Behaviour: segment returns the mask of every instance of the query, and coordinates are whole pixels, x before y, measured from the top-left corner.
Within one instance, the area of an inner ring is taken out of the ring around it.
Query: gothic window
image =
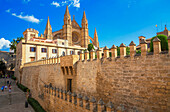
[[[68,67],[70,68],[71,75],[73,75],[73,70],[72,66]]]
[[[64,76],[65,74],[65,72],[64,67],[61,67],[63,74]]]
[[[72,35],[72,40],[73,42],[77,42],[79,38],[78,34],[75,32],[73,32]]]

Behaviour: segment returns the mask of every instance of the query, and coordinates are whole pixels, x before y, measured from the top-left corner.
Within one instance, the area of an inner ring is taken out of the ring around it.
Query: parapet
[[[139,54],[136,53],[136,45],[133,41],[129,44],[130,50],[130,55],[127,55],[126,52],[126,46],[122,43],[120,46],[120,56],[117,55],[117,47],[114,45],[110,48],[110,52],[109,50],[109,49],[106,45],[104,49],[103,48],[104,56],[102,56],[102,51],[99,49],[95,51],[91,50],[93,51],[87,52],[89,51],[81,52],[80,55],[70,55],[58,57],[55,57],[46,59],[33,62],[25,63],[24,66],[34,66],[50,64],[55,64],[60,63],[61,66],[72,66],[78,61],[91,61],[105,59],[114,59],[118,58],[123,59],[129,57],[132,59],[134,59],[135,56],[147,57],[145,56],[152,54],[156,55],[161,54],[165,54],[168,52],[165,52],[161,51],[161,43],[159,39],[157,37],[153,42],[153,46],[154,50],[153,54],[152,52],[149,53],[147,49],[147,42],[144,40],[141,41],[141,53]],[[170,36],[168,39],[168,43],[169,49],[168,54],[170,55]],[[109,55],[109,51],[111,54],[112,55]]]
[[[25,34],[26,32],[30,32],[39,33],[38,30],[36,30],[32,28],[28,28],[22,33]]]
[[[44,96],[44,100],[48,102],[49,98],[49,97],[59,102],[62,102],[60,106],[62,110],[63,109],[62,106],[66,106],[70,105],[70,110],[73,110],[77,112],[82,111],[82,110],[88,112],[104,112],[102,111],[107,112],[111,112],[116,110],[116,112],[122,112],[122,109],[119,109],[119,106],[116,108],[110,100],[108,103],[105,103],[102,99],[98,100],[94,98],[96,97],[90,96],[82,96],[80,93],[78,94],[74,92],[72,94],[69,90],[68,92],[65,90],[60,89],[55,87],[51,87],[50,85],[45,85],[43,90]],[[55,107],[55,105],[52,106],[54,106]],[[55,110],[55,108],[53,109]],[[66,104],[68,105],[65,105]],[[57,105],[58,106],[57,104],[56,107]]]

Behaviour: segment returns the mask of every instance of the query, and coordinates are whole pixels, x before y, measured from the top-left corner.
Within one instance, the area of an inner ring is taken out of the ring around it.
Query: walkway
[[[11,79],[0,79],[0,88],[5,84],[5,80],[9,80],[12,81],[12,85],[11,98],[8,91],[8,89],[3,92],[0,89],[0,112],[34,112],[34,111],[30,105],[29,104],[28,108],[25,108],[25,102],[26,100],[25,93],[16,86],[15,81],[14,81]],[[11,106],[10,103],[10,98],[11,100]]]

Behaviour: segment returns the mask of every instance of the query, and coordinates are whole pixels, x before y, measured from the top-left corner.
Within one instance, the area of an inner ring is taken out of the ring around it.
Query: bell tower
[[[81,34],[82,38],[81,39],[81,46],[87,48],[89,43],[89,39],[88,28],[88,23],[85,12],[84,10],[81,26],[82,24]]]
[[[71,21],[71,17],[69,13],[68,7],[67,5],[64,17],[64,21],[63,30],[63,39],[68,40],[68,45],[71,46],[72,46],[72,28]]]

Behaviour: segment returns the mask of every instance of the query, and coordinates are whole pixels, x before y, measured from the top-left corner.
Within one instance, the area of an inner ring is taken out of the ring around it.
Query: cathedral
[[[86,17],[85,11],[84,11],[82,19],[81,28],[74,18],[71,21],[71,16],[69,12],[68,6],[67,5],[66,10],[64,16],[64,24],[62,28],[58,31],[52,31],[52,27],[51,26],[49,16],[48,18],[46,26],[44,33],[39,36],[39,32],[33,28],[29,28],[27,29],[23,32],[24,38],[22,41],[21,40],[17,46],[16,52],[17,56],[17,58],[16,56],[18,66],[22,65],[25,63],[46,59],[54,57],[58,57],[68,55],[79,55],[81,51],[82,51],[88,48],[88,44],[90,43],[90,39],[95,48],[99,48],[99,43],[96,28],[94,34],[94,38],[90,37],[88,31],[88,21]]]
[[[45,39],[49,39],[53,40],[60,39],[68,40],[68,45],[71,46],[77,45],[82,47],[87,48],[89,43],[90,43],[90,39],[95,47],[99,47],[98,37],[96,29],[95,30],[94,34],[94,38],[90,37],[88,31],[88,21],[86,17],[85,11],[84,11],[82,20],[81,27],[80,26],[76,21],[74,17],[73,18],[72,22],[71,20],[71,16],[69,12],[68,6],[67,5],[66,10],[64,16],[64,24],[61,30],[52,32],[52,26],[51,28],[49,17],[48,18],[48,19],[45,31],[44,32],[44,37]]]

